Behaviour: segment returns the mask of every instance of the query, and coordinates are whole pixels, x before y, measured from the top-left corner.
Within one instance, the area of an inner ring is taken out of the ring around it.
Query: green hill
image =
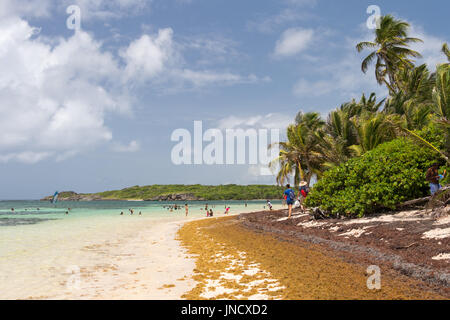
[[[234,185],[204,186],[206,185],[151,185],[149,186],[136,186],[120,190],[108,191],[90,194],[78,194],[74,192],[61,192],[59,196],[59,201],[79,201],[102,200],[136,200],[159,201],[164,201],[211,200],[245,200],[268,199],[281,199],[283,191],[283,187],[266,185],[250,185],[246,186]],[[48,200],[52,197],[47,197],[41,200]]]

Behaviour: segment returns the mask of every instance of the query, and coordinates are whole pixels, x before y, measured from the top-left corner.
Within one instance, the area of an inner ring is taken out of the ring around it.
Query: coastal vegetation
[[[449,165],[450,145],[450,63],[450,54],[447,43],[442,46],[443,62],[436,66],[416,65],[414,61],[422,55],[409,46],[423,40],[409,36],[409,24],[390,15],[381,17],[380,28],[376,30],[374,41],[357,43],[356,51],[370,50],[369,54],[362,60],[361,69],[365,74],[374,66],[374,74],[378,83],[387,88],[388,96],[380,100],[373,92],[367,97],[364,93],[359,100],[353,99],[330,112],[326,120],[322,119],[319,113],[299,113],[291,126],[287,130],[287,140],[280,143],[280,154],[271,164],[280,166],[276,181],[281,185],[291,180],[297,186],[302,179],[310,185],[314,177],[317,181],[306,203],[311,207],[319,207],[331,216],[341,216],[358,217],[384,209],[393,209],[400,202],[427,195],[428,191],[425,173],[428,166],[437,161]]]
[[[280,199],[283,191],[281,187],[272,185],[251,185],[247,186],[235,185],[222,185],[216,186],[194,185],[151,185],[147,186],[136,186],[119,190],[88,194],[77,194],[73,192],[62,192],[58,195],[60,200],[129,200],[167,201],[177,200],[181,201],[198,200],[246,200],[269,199]]]
[[[334,216],[339,215],[354,217],[360,217],[365,214],[375,213],[387,209],[395,209],[397,204],[407,200],[421,197],[428,192],[428,185],[424,178],[424,173],[435,160],[435,156],[426,149],[404,138],[400,138],[383,144],[359,157],[350,160],[331,170],[327,171],[314,187],[314,191],[307,199],[308,206],[320,207]]]

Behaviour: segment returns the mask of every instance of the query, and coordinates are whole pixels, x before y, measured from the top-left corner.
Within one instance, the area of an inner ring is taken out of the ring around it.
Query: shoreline
[[[370,230],[359,225],[371,226],[369,219],[315,221],[308,215],[302,215],[294,211],[293,220],[286,220],[286,209],[259,211],[241,209],[227,216],[220,213],[213,217],[180,215],[161,219],[121,220],[119,225],[112,220],[110,225],[120,229],[112,233],[110,227],[105,226],[94,233],[86,231],[86,238],[69,247],[74,256],[54,260],[44,276],[39,279],[27,278],[31,270],[24,269],[11,275],[19,281],[2,282],[3,299],[55,300],[103,299],[120,300],[126,299],[147,300],[188,300],[222,299],[243,300],[356,299],[450,299],[448,284],[441,282],[447,279],[443,274],[448,268],[445,255],[439,260],[434,260],[433,278],[428,275],[430,270],[417,268],[411,261],[391,259],[387,252],[362,242],[368,236],[355,230]],[[403,223],[406,230],[413,229],[408,223],[430,225],[421,218],[407,214],[397,222],[398,215],[385,215],[374,218],[376,223],[383,227],[380,232],[386,232],[386,226],[398,228],[398,223]],[[367,266],[376,264],[382,269],[383,289],[375,292],[366,288]],[[74,275],[66,269],[68,265],[79,265],[79,288],[69,288],[68,284]],[[55,238],[52,251],[65,251],[64,245]],[[446,228],[447,217],[436,226]],[[408,254],[414,253],[417,248],[406,248]],[[375,238],[380,238],[380,234],[371,228]],[[79,238],[79,233],[74,233],[66,236]],[[20,287],[25,288],[29,294],[21,293]],[[32,281],[25,286],[23,282],[27,279]],[[429,281],[437,278],[442,281]],[[448,239],[437,239],[442,242]]]
[[[364,299],[450,299],[448,285],[440,281],[426,281],[427,277],[419,278],[415,273],[402,271],[401,266],[413,267],[407,263],[394,265],[375,260],[357,250],[341,254],[339,243],[331,246],[323,241],[310,241],[295,236],[291,233],[282,234],[274,232],[275,228],[269,226],[265,228],[252,228],[249,224],[245,225],[248,216],[253,217],[277,216],[276,223],[284,223],[285,210],[265,211],[242,214],[236,217],[217,218],[213,220],[205,220],[184,224],[178,233],[179,238],[190,253],[197,256],[194,280],[198,283],[195,288],[182,297],[195,300],[215,299]],[[382,271],[383,290],[372,291],[367,289],[366,282],[367,277],[366,268],[374,264],[379,265]],[[374,248],[367,247],[369,251],[375,252]],[[324,278],[328,281],[313,281]],[[340,245],[345,245],[346,238]],[[445,274],[441,280],[445,281]]]
[[[77,232],[72,234],[56,236],[48,241],[49,245],[33,255],[32,259],[39,259],[33,264],[24,264],[20,255],[9,258],[22,268],[11,270],[0,283],[0,298],[7,300],[126,300],[130,299],[141,300],[176,300],[194,285],[191,279],[194,261],[179,244],[175,238],[178,230],[183,223],[195,220],[199,218],[178,217],[174,219],[161,219],[123,220],[119,225],[115,222],[94,231],[86,230],[81,234]],[[39,258],[50,250],[54,252],[66,252],[70,250],[70,255]],[[59,227],[47,225],[49,233]],[[60,241],[61,237],[68,237],[67,242]],[[81,241],[69,241],[81,238]]]

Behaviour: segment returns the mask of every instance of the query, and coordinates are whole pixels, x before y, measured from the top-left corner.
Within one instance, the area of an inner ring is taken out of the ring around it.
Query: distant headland
[[[58,201],[104,201],[123,200],[146,201],[199,201],[242,200],[275,199],[281,199],[283,190],[281,186],[267,185],[246,185],[248,186],[230,184],[232,185],[205,186],[207,185],[160,185],[136,186],[120,190],[108,191],[97,193],[78,193],[71,191],[60,192]],[[47,196],[40,201],[51,201],[54,196]]]

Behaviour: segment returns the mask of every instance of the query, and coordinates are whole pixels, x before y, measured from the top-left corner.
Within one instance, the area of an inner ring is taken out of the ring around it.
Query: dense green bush
[[[404,138],[400,138],[384,144],[358,158],[354,158],[343,164],[326,172],[313,188],[307,200],[308,207],[319,207],[331,216],[340,215],[350,217],[359,217],[388,209],[394,209],[399,203],[427,195],[429,189],[425,177],[426,171],[431,164],[439,159],[438,154],[414,141]]]

